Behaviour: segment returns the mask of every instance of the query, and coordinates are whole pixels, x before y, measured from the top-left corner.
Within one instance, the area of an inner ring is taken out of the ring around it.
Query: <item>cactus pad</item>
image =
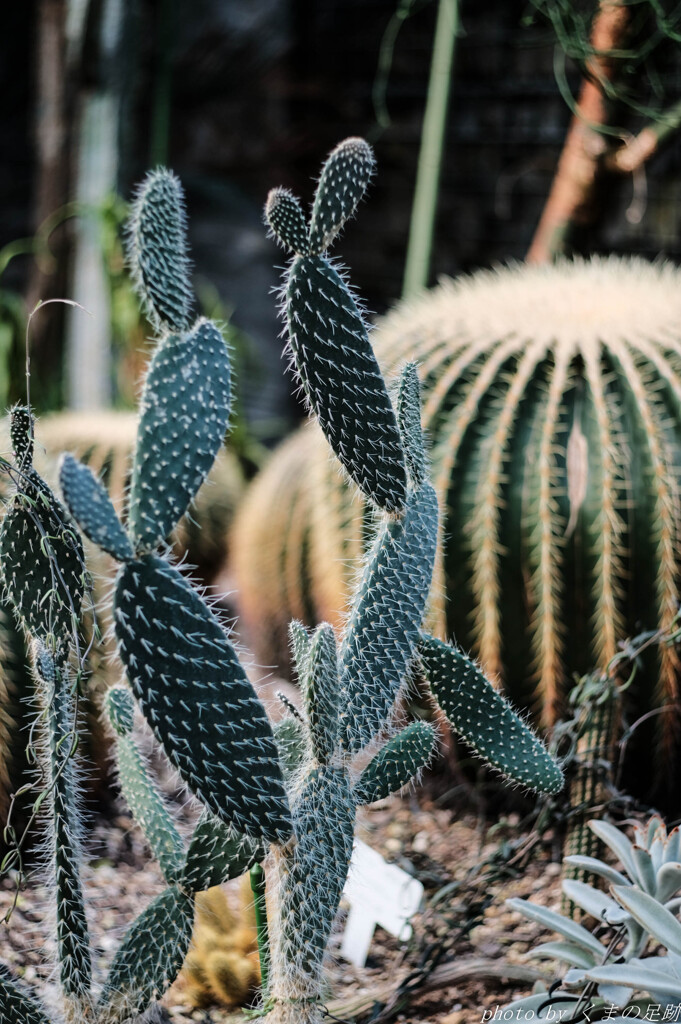
[[[167,883],[176,882],[183,869],[185,856],[184,845],[160,791],[150,776],[146,762],[132,736],[118,736],[116,747],[116,759],[121,790],[135,821],[140,826]]]
[[[127,1019],[145,1010],[152,1001],[160,997],[174,981],[182,965],[190,944],[194,918],[194,900],[174,885],[160,894],[133,923],[128,930],[109,970],[97,1010],[105,1024]]]
[[[140,187],[133,205],[128,231],[128,259],[134,284],[150,322],[158,329],[167,326],[172,330],[182,330],[188,327],[193,298],[189,277],[189,261],[187,256],[186,223],[183,191],[179,180],[169,171],[161,168],[150,173]]]
[[[375,159],[371,148],[367,142],[361,138],[351,137],[340,143],[330,154],[325,163],[318,184],[311,219],[309,238],[310,251],[317,254],[326,249],[355,211],[365,192],[375,168]]]
[[[178,523],[211,468],[224,439],[229,417],[230,393],[230,361],[223,337],[216,325],[208,320],[199,320],[190,333],[168,335],[161,342],[154,353],[142,396],[138,440],[131,482],[129,530],[138,551],[154,549]]]
[[[174,567],[154,555],[124,565],[116,582],[114,619],[119,651],[135,695],[151,727],[186,784],[218,817],[254,838],[263,838],[277,842],[290,836],[291,825],[276,747],[267,717],[223,629],[204,601]]]
[[[311,771],[292,809],[298,841],[291,853],[290,868],[285,878],[279,898],[280,927],[273,936],[272,961],[277,962],[279,957],[294,968],[297,975],[305,977],[314,985],[319,978],[325,950],[347,876],[353,843],[355,806],[352,800],[346,773],[339,769],[327,766]],[[278,994],[274,986],[271,994],[276,998]]]
[[[66,503],[72,515],[86,536],[118,561],[126,561],[135,557],[132,546],[119,520],[108,494],[89,468],[76,460],[72,455],[67,454],[63,457],[60,469],[60,486]]]
[[[289,190],[280,187],[271,190],[267,198],[265,209],[265,217],[273,236],[284,246],[299,255],[310,255],[309,236],[308,226],[302,209],[298,200]]]
[[[51,1024],[49,1019],[32,997],[27,995],[23,987],[12,978],[4,965],[0,965],[0,1021],[9,1024]]]
[[[415,363],[408,363],[402,373],[398,393],[397,408],[398,422],[409,475],[413,485],[418,486],[427,478],[427,463],[421,419],[420,384]]]
[[[285,779],[289,780],[295,777],[305,763],[308,753],[308,739],[306,727],[299,718],[289,716],[284,718],[275,725],[273,731]]]
[[[78,836],[79,813],[74,765],[75,708],[66,668],[58,665],[56,657],[38,640],[33,649],[35,671],[47,714],[49,742],[49,771],[52,826],[49,831],[56,898],[56,928],[61,984],[65,995],[81,998],[89,992],[91,981],[91,955],[80,873],[82,853]]]
[[[435,699],[456,732],[485,760],[512,781],[540,792],[555,793],[560,792],[564,781],[560,768],[534,733],[512,709],[507,700],[495,690],[479,668],[462,652],[435,638],[424,635],[420,647],[423,665]]]
[[[322,623],[317,629],[313,638],[309,658],[309,670],[308,681],[305,691],[305,704],[313,754],[320,764],[329,764],[338,741],[339,670],[335,635],[332,627],[327,623]]]
[[[178,879],[179,884],[185,889],[196,892],[201,892],[240,876],[266,857],[266,845],[240,834],[206,811],[197,824],[189,844],[184,867]]]
[[[66,512],[47,485],[34,470],[30,470],[24,485],[25,491],[16,495],[0,527],[0,560],[7,596],[28,631],[41,640],[54,635],[62,645],[67,645],[78,620],[83,599],[85,570],[82,544],[79,536],[72,526]]]
[[[373,502],[389,511],[400,510],[404,505],[406,490],[406,469],[394,411],[369,340],[364,320],[348,288],[336,270],[321,256],[298,256],[291,265],[286,292],[289,335],[293,358],[307,398],[331,447],[351,478]]]
[[[135,709],[133,697],[127,687],[121,686],[113,686],[107,690],[104,700],[106,714],[115,732],[120,736],[128,735],[133,731]]]
[[[341,699],[341,725],[344,747],[354,752],[370,742],[384,728],[414,656],[431,581],[437,541],[438,505],[433,487],[427,483],[410,493],[404,516],[398,520],[388,520],[379,534],[369,555],[352,610],[341,652],[344,694]]]
[[[34,419],[29,409],[25,406],[17,405],[10,412],[10,437],[16,465],[21,471],[25,471],[32,466],[34,450]]]
[[[435,731],[429,724],[419,721],[410,724],[388,741],[366,767],[353,789],[353,797],[358,805],[366,805],[384,799],[413,780],[417,773],[427,765],[434,752],[436,741]]]
[[[311,646],[311,638],[305,626],[297,620],[289,622],[289,635],[293,658],[293,664],[295,668],[299,684],[303,693],[306,688],[309,668],[309,658]]]

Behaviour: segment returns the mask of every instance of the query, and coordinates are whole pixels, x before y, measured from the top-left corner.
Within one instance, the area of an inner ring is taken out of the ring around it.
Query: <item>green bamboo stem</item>
[[[261,864],[255,864],[250,871],[250,881],[253,894],[258,948],[260,961],[261,981],[261,987],[263,1002],[266,1001],[269,984],[269,973],[270,951],[265,891],[266,887],[264,871]]]
[[[458,0],[440,0],[436,26],[427,100],[422,133],[403,287],[403,297],[407,297],[425,288],[428,282],[438,190],[455,43],[458,25]]]

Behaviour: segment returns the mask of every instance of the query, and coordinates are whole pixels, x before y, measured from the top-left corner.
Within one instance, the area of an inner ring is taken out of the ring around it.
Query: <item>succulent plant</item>
[[[97,476],[70,455],[63,458],[59,480],[66,504],[84,534],[120,564],[113,592],[113,627],[129,685],[110,689],[105,706],[115,734],[121,787],[158,860],[168,886],[129,927],[95,1002],[91,998],[86,935],[74,925],[61,981],[68,996],[75,988],[82,1019],[114,1024],[143,1013],[174,979],[188,951],[197,893],[243,872],[267,855],[271,945],[260,962],[269,969],[266,1003],[270,1024],[314,1024],[322,1019],[323,960],[350,863],[356,807],[409,784],[432,756],[437,737],[429,724],[401,724],[396,710],[413,674],[423,673],[450,723],[501,772],[523,786],[554,792],[562,786],[561,770],[530,730],[464,653],[422,631],[436,548],[439,506],[426,474],[416,367],[405,366],[394,410],[353,299],[322,253],[362,195],[371,163],[367,144],[350,139],[333,151],[322,172],[309,231],[298,206],[279,191],[267,201],[271,227],[298,252],[288,272],[289,323],[298,370],[332,446],[376,507],[375,533],[340,642],[328,623],[310,634],[299,624],[292,625],[292,648],[303,697],[303,711],[289,714],[273,730],[217,613],[166,555],[166,541],[210,470],[228,424],[231,377],[227,349],[216,325],[202,318],[191,325],[180,185],[167,171],[153,172],[139,191],[130,232],[133,275],[150,316],[161,331],[144,387],[125,528]],[[47,644],[56,627],[77,629],[76,564],[65,534],[45,566],[23,578],[16,548],[22,536],[11,521],[0,534],[7,590],[52,659],[41,672],[55,693],[68,640]],[[185,846],[139,751],[133,729],[136,709],[140,711],[172,764],[205,811]],[[17,984],[0,978],[0,1012],[14,1010],[21,1024],[47,1019]],[[76,881],[78,859],[61,843],[56,854],[69,876],[68,912],[76,924],[85,920]],[[62,765],[68,714],[52,701],[48,720],[54,758]],[[72,805],[64,796],[64,837],[70,838]],[[336,407],[336,401],[351,403],[351,427]],[[44,602],[48,569],[62,566]],[[51,527],[56,514],[52,504],[40,515]],[[73,695],[60,676],[65,699]],[[334,352],[333,365],[319,354]]]
[[[501,680],[506,693],[548,727],[561,715],[574,675],[605,668],[623,640],[645,629],[668,629],[679,608],[678,450],[681,437],[681,273],[669,265],[613,257],[558,262],[550,267],[512,266],[443,284],[399,306],[379,321],[372,336],[380,364],[388,377],[409,359],[417,361],[424,397],[424,426],[431,440],[431,477],[443,512],[428,619],[435,630],[454,634],[463,646],[474,650],[487,672]],[[279,556],[270,535],[268,568],[255,559],[239,566],[238,583],[252,608],[267,590],[276,590],[276,564],[303,564],[304,587],[314,601],[308,623],[325,620],[340,624],[347,609],[347,589],[360,560],[351,558],[361,532],[362,512],[337,516],[342,504],[318,454],[297,486],[307,494],[297,529],[279,537]],[[636,731],[628,747],[644,759],[653,747],[659,755],[656,797],[674,802],[667,780],[674,779],[679,747],[679,666],[676,648],[670,645],[646,660],[625,700],[629,722],[655,711]],[[305,553],[291,550],[294,535],[307,537]],[[278,472],[276,454],[257,488]],[[636,768],[627,780],[652,790]],[[329,554],[315,536],[321,522]],[[278,630],[283,633],[288,615],[282,608]]]
[[[182,987],[183,1001],[200,1008],[216,1003],[231,1007],[244,1005],[260,983],[260,972],[255,923],[251,920],[252,895],[250,886],[242,892],[238,913],[232,908],[222,888],[216,886],[197,896],[195,925],[191,945],[180,976]]]
[[[597,858],[577,856],[564,858],[571,866],[586,870],[609,885],[610,894],[577,880],[563,880],[564,895],[598,923],[599,938],[583,926],[550,910],[520,899],[507,900],[510,906],[532,920],[558,933],[562,939],[541,944],[533,949],[530,955],[558,960],[569,966],[557,991],[536,994],[511,1004],[506,1010],[521,1013],[540,1011],[536,1019],[555,1019],[559,1008],[569,1006],[573,1015],[578,1005],[588,1014],[587,1020],[629,1020],[633,1015],[626,1008],[638,1007],[637,1018],[671,1020],[670,1009],[678,1008],[681,991],[681,925],[677,919],[681,899],[676,895],[681,888],[681,852],[678,827],[669,833],[661,819],[655,816],[644,825],[635,825],[633,842],[619,829],[604,821],[590,820],[589,827],[620,861],[622,871]],[[665,955],[650,949],[656,943],[665,948]],[[622,1015],[614,1016],[615,1008],[622,1009]],[[647,1016],[650,1010],[659,1016]]]

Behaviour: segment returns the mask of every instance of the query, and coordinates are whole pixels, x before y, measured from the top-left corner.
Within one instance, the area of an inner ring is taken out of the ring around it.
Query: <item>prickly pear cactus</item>
[[[613,257],[559,262],[549,267],[514,266],[447,283],[402,304],[378,322],[372,335],[380,365],[388,377],[409,359],[416,360],[424,394],[423,421],[432,445],[431,478],[443,511],[428,621],[441,633],[454,633],[465,649],[473,649],[487,672],[501,679],[506,693],[548,727],[562,714],[575,676],[606,667],[622,640],[645,629],[668,629],[679,606],[679,453],[681,430],[681,272],[669,265]],[[299,559],[312,622],[325,620],[340,624],[348,606],[348,589],[359,562],[350,552],[361,538],[362,511],[337,515],[349,502],[325,476],[320,455],[298,483],[310,511],[296,529],[307,541],[302,554],[292,550],[293,529],[279,539],[279,558],[292,565]],[[627,745],[636,766],[626,779],[651,798],[652,777],[641,777],[640,762],[650,763],[649,750],[657,753],[656,800],[675,800],[669,788],[678,760],[680,669],[676,648],[669,646],[647,659],[626,697],[625,711],[632,722],[653,711]],[[236,564],[247,610],[278,588],[253,546],[253,562]],[[288,445],[315,452],[314,442],[301,431]],[[256,486],[264,490],[278,468],[276,455]],[[285,607],[272,634],[283,635],[289,614]],[[269,533],[269,566],[276,566],[276,539]],[[254,537],[262,528],[253,512],[248,529]],[[235,538],[246,528],[237,521]]]
[[[6,465],[16,491],[0,528],[0,558],[6,597],[33,644],[33,667],[41,708],[39,726],[48,787],[36,802],[51,806],[48,834],[56,905],[58,968],[65,1018],[72,1023],[121,1024],[142,1015],[173,981],[185,958],[192,934],[196,893],[244,872],[264,856],[264,841],[288,841],[293,828],[277,749],[270,725],[221,622],[203,598],[158,549],[166,550],[165,540],[193,500],[222,443],[229,416],[231,362],[218,326],[202,318],[190,325],[186,297],[186,252],[179,182],[162,170],[148,179],[136,203],[130,235],[135,278],[161,332],[146,380],[133,463],[127,524],[122,523],[107,492],[89,468],[67,454],[61,463],[60,482],[66,504],[86,537],[120,564],[113,599],[113,623],[130,686],[110,689],[105,705],[115,737],[120,786],[160,865],[168,886],[128,928],[95,1000],[92,991],[92,962],[82,890],[77,768],[79,688],[81,684],[80,616],[87,579],[80,536],[71,518],[33,467],[33,423],[28,409],[14,409],[11,421],[14,463]],[[208,806],[187,846],[182,840],[133,736],[136,707],[142,712],[188,787]],[[0,1018],[30,1024],[49,1020],[29,993],[3,973],[0,988]]]
[[[555,792],[562,786],[561,771],[531,732],[462,652],[423,633],[423,621],[435,562],[438,531],[438,501],[426,473],[427,459],[421,428],[419,384],[415,366],[409,363],[402,372],[394,417],[399,441],[399,476],[406,484],[398,510],[371,487],[364,490],[375,509],[374,534],[339,643],[331,624],[321,623],[311,636],[299,622],[292,625],[291,643],[304,709],[281,722],[276,731],[293,820],[293,839],[273,846],[268,883],[272,911],[268,998],[271,1007],[267,1024],[318,1024],[322,1019],[323,957],[346,879],[352,849],[356,806],[382,798],[409,783],[431,759],[437,739],[433,728],[422,722],[399,728],[395,707],[415,673],[425,675],[436,701],[454,727],[499,770],[528,787]],[[365,148],[354,139],[334,150],[323,169],[309,233],[299,206],[288,193],[271,192],[266,213],[273,231],[290,247],[298,246],[304,260],[326,243],[365,188],[366,159],[354,166],[347,154],[363,153]],[[383,459],[356,440],[356,448],[344,448],[344,464],[360,458],[376,463],[370,471],[354,476],[356,482],[379,478],[386,470]],[[310,264],[298,263],[306,271],[306,317],[319,308],[314,288],[327,288]],[[315,325],[316,345],[336,344],[335,330],[321,315]],[[373,409],[356,406],[357,438],[372,430]],[[290,303],[286,308],[291,336],[298,328],[298,306]],[[318,413],[324,434],[330,434],[323,409]],[[335,387],[326,383],[320,361],[318,387]],[[326,192],[337,193],[327,209]]]
[[[217,326],[206,319],[190,324],[180,185],[167,171],[151,174],[139,194],[130,231],[134,281],[161,332],[144,388],[126,526],[94,473],[66,454],[59,478],[66,504],[85,535],[120,564],[113,594],[113,622],[128,684],[109,691],[105,708],[115,735],[120,785],[161,867],[168,886],[128,928],[94,1004],[90,996],[90,961],[69,806],[71,775],[62,770],[72,721],[65,654],[79,606],[70,530],[54,531],[55,502],[46,500],[37,519],[53,546],[38,579],[23,580],[17,541],[25,536],[10,519],[9,540],[0,539],[8,591],[24,620],[38,633],[37,671],[49,697],[49,717],[65,735],[47,748],[60,776],[53,801],[69,820],[55,828],[62,987],[67,999],[79,1001],[82,1018],[100,1024],[120,1024],[144,1012],[174,979],[189,949],[197,893],[253,867],[269,848],[270,948],[261,952],[268,1024],[320,1024],[325,952],[349,868],[357,806],[391,793],[413,780],[433,755],[437,737],[430,725],[398,723],[396,706],[414,674],[424,674],[450,724],[503,773],[523,785],[555,793],[563,785],[560,768],[464,654],[423,632],[423,621],[436,554],[439,510],[434,490],[427,478],[416,367],[408,364],[401,377],[395,412],[354,300],[323,252],[360,200],[373,166],[371,151],[362,140],[348,140],[334,150],[323,169],[309,228],[296,201],[279,191],[267,201],[270,226],[296,254],[288,276],[288,316],[292,351],[310,403],[346,470],[369,498],[375,511],[375,534],[342,637],[324,623],[311,636],[300,623],[292,626],[292,646],[303,697],[303,712],[292,709],[273,731],[225,629],[211,607],[164,554],[165,539],[191,503],[222,442],[229,415],[230,370],[227,351]],[[135,717],[140,712],[187,786],[206,808],[187,846],[179,834],[135,742]],[[0,975],[0,1016],[43,1024],[42,1012],[14,982]],[[15,441],[16,460],[29,482],[34,507],[44,494],[30,472],[30,428]],[[44,579],[54,562],[62,566],[44,602]],[[27,531],[29,546],[42,531]]]

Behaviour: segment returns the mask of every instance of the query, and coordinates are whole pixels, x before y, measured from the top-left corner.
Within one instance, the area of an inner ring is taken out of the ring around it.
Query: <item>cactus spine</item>
[[[450,632],[477,654],[486,671],[501,678],[506,693],[548,727],[562,713],[573,676],[606,668],[622,640],[645,629],[669,628],[679,605],[679,473],[677,453],[681,431],[681,285],[679,271],[668,265],[612,257],[559,262],[549,267],[515,266],[447,283],[400,305],[378,323],[373,336],[380,365],[390,375],[408,359],[416,359],[424,395],[423,423],[432,443],[432,478],[442,511],[429,621],[439,633]],[[653,709],[661,709],[631,739],[642,758],[652,745],[660,753],[658,799],[673,798],[664,781],[674,779],[679,747],[679,663],[672,646],[647,662],[627,696],[625,711],[632,722]],[[307,517],[308,547],[319,555],[305,566],[315,604],[309,621],[342,621],[349,567],[341,579],[315,538],[315,521]],[[316,461],[307,472],[308,507],[324,510],[338,507],[338,495],[329,496]],[[237,577],[253,606],[259,595],[246,570]],[[337,552],[357,532],[353,524],[332,545]],[[335,597],[322,580],[339,580]],[[275,458],[262,476],[277,472]],[[650,779],[641,784],[650,798]],[[288,615],[283,610],[279,633]]]

